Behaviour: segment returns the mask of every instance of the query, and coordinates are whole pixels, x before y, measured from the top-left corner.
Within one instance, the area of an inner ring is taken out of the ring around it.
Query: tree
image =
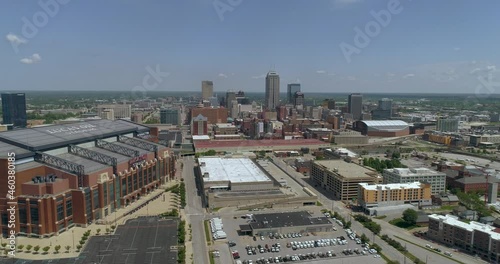
[[[55,248],[54,247],[56,253],[59,253],[59,251],[61,248],[61,246],[60,245],[56,245]]]
[[[50,246],[47,246],[43,248],[44,254],[47,254],[50,249]]]
[[[82,247],[82,245],[80,244],[76,246],[78,251],[80,251]]]
[[[403,215],[402,219],[409,225],[415,225],[418,217],[418,213],[415,210],[411,209],[407,209],[403,212]]]
[[[352,221],[348,221],[348,223],[347,221],[344,227],[347,229],[349,229],[350,228],[352,223],[350,222]]]
[[[69,251],[71,248],[71,246],[67,245],[66,247],[65,245],[66,252],[70,252]]]
[[[33,247],[32,245],[27,245],[26,248],[27,252],[30,252]]]
[[[23,252],[24,245],[21,244],[17,246],[18,250],[21,252]]]
[[[99,235],[101,231],[101,229],[99,227],[96,231],[97,235]]]
[[[7,243],[1,243],[2,248],[5,248],[7,245]]]
[[[362,243],[367,243],[369,240],[367,236],[363,233],[360,238],[360,239]]]
[[[36,245],[33,249],[35,253],[38,253],[39,249],[40,251],[40,246],[38,245]]]

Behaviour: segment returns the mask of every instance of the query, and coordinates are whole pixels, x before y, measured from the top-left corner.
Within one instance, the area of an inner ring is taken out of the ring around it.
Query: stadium
[[[360,132],[363,135],[378,137],[396,137],[409,135],[409,126],[406,122],[398,120],[383,120],[375,121],[370,120],[366,121],[356,121],[353,125],[353,129]]]
[[[13,199],[6,200],[9,189],[7,177],[0,177],[0,207],[1,211],[0,224],[4,237],[9,233],[7,208],[16,202],[16,234],[24,236],[45,237],[59,234],[75,226],[86,226],[113,213],[118,209],[133,203],[155,189],[175,175],[175,159],[165,146],[140,138],[149,135],[149,128],[123,120],[96,120],[76,124],[54,125],[0,132],[0,174],[7,175],[8,165],[14,161],[8,159],[10,153],[15,153],[15,193]]]

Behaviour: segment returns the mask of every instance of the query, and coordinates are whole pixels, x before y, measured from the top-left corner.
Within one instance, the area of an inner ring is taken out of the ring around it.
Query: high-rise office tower
[[[279,101],[280,79],[278,74],[274,71],[269,71],[267,74],[266,78],[265,99],[265,105],[267,109],[271,110],[275,110],[276,106],[278,106],[279,102]]]
[[[301,92],[295,92],[294,97],[294,105],[297,109],[298,108],[302,109],[304,105],[304,94]]]
[[[390,110],[392,114],[392,99],[387,98],[383,98],[379,100],[378,109],[383,110]]]
[[[2,102],[3,120],[3,124],[13,124],[14,127],[25,128],[27,124],[26,103],[25,94],[23,93],[1,93]]]
[[[363,109],[362,100],[362,95],[359,93],[353,93],[348,96],[348,109],[349,113],[351,113],[353,119],[356,120],[361,120],[362,114],[362,107]]]
[[[287,85],[287,103],[292,104],[294,103],[294,96],[296,92],[300,92],[301,90],[301,85],[298,83],[291,83]]]
[[[384,120],[391,119],[392,115],[392,99],[384,98],[379,100],[378,107],[377,109],[371,111],[373,121],[374,120]]]
[[[178,109],[161,109],[160,112],[160,122],[161,124],[165,124],[180,125],[179,120],[180,120],[179,115],[180,114]]]
[[[202,100],[209,100],[209,98],[213,97],[213,82],[211,81],[202,81]]]
[[[231,109],[232,107],[233,100],[236,100],[236,93],[232,90],[228,90],[226,93],[225,104],[226,102],[226,107],[227,109]]]

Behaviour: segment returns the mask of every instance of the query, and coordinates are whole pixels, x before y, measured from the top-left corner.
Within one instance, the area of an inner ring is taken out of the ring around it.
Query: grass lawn
[[[209,221],[207,220],[204,221],[205,232],[207,244],[210,245],[211,237],[209,226]]]
[[[215,264],[215,261],[213,251],[211,251],[209,255],[210,255],[210,264]]]
[[[390,221],[388,222],[391,224],[395,226],[409,230],[419,227],[421,226],[415,225],[410,225],[404,221],[404,220],[400,218],[397,218]]]
[[[379,216],[373,217],[376,219],[383,219],[387,217],[386,215],[381,215],[383,216]]]
[[[316,200],[316,205],[319,206],[323,206],[323,204],[321,202],[317,201]]]

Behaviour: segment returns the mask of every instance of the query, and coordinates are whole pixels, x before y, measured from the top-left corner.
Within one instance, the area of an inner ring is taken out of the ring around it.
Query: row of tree
[[[381,173],[384,169],[401,168],[406,168],[406,166],[401,163],[399,159],[391,159],[381,160],[378,158],[369,157],[371,158],[364,158],[363,161],[363,165],[366,166],[370,167]]]

